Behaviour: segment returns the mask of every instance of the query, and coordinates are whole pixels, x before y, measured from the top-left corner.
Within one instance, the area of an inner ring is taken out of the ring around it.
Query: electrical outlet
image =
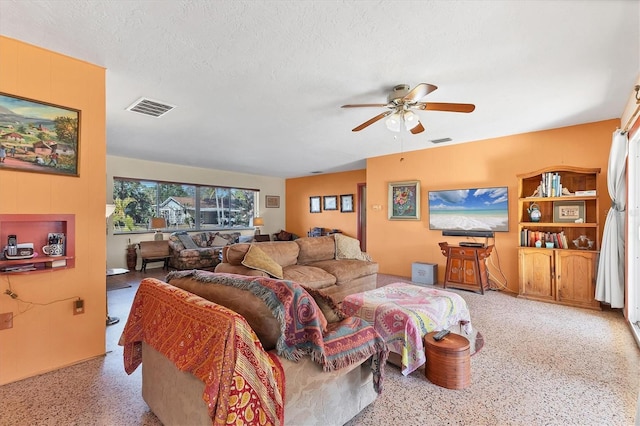
[[[81,299],[77,299],[79,300],[74,301],[73,307],[73,311],[74,315],[83,314],[84,312],[84,301]]]
[[[0,330],[9,329],[13,328],[13,315],[12,311],[7,313],[1,313],[0,316]]]

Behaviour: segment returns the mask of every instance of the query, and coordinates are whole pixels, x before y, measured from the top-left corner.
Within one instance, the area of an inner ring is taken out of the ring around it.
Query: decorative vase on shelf
[[[536,203],[532,203],[528,209],[528,214],[529,212],[531,222],[539,222],[542,215],[539,209],[539,207]]]
[[[128,246],[126,256],[127,268],[130,270],[135,270],[137,262],[137,254],[135,246]]]

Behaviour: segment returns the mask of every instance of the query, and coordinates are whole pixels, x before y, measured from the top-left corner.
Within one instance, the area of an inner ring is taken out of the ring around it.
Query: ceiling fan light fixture
[[[414,128],[419,124],[419,120],[417,115],[411,111],[405,111],[403,115],[405,126],[407,130],[410,130]]]
[[[395,112],[388,117],[385,122],[386,125],[389,130],[395,132],[400,132],[401,130],[401,119],[402,121],[401,115],[397,112]]]

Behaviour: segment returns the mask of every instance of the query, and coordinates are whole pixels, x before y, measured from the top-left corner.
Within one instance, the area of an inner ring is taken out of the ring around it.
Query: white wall
[[[262,233],[273,233],[285,228],[285,180],[281,178],[230,172],[218,170],[176,165],[172,164],[147,161],[107,155],[107,198],[106,203],[113,203],[113,177],[120,177],[185,183],[260,189],[259,214],[264,218],[265,226],[261,227]],[[107,235],[107,268],[126,268],[126,248],[129,238],[133,244],[141,241],[154,239],[152,233],[148,233],[128,235],[113,235],[109,220]],[[264,208],[266,194],[280,196],[280,208]],[[158,263],[150,266],[162,265]],[[141,267],[138,260],[138,269]],[[169,238],[166,233],[165,239]]]

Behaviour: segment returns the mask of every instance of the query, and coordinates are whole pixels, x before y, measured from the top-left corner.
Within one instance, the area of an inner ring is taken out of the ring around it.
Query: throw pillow
[[[225,246],[229,244],[229,241],[219,235],[215,235],[215,237],[214,237],[211,245],[214,247],[221,247]]]
[[[280,279],[283,279],[283,275],[282,266],[277,263],[262,250],[255,245],[252,244],[249,248],[241,264],[252,269],[259,270],[268,274],[273,277]]]
[[[311,295],[320,309],[324,315],[328,323],[332,323],[341,321],[347,317],[344,313],[330,296],[326,295],[315,289],[304,286],[302,287]]]
[[[291,241],[292,239],[292,234],[284,230],[281,230],[277,235],[279,241]]]
[[[188,234],[178,234],[178,238],[182,243],[186,249],[198,249],[199,247]]]
[[[342,234],[337,233],[334,234],[336,249],[336,259],[352,259],[369,261],[370,257],[366,254],[361,252],[360,247],[360,243],[357,239],[346,236]]]

